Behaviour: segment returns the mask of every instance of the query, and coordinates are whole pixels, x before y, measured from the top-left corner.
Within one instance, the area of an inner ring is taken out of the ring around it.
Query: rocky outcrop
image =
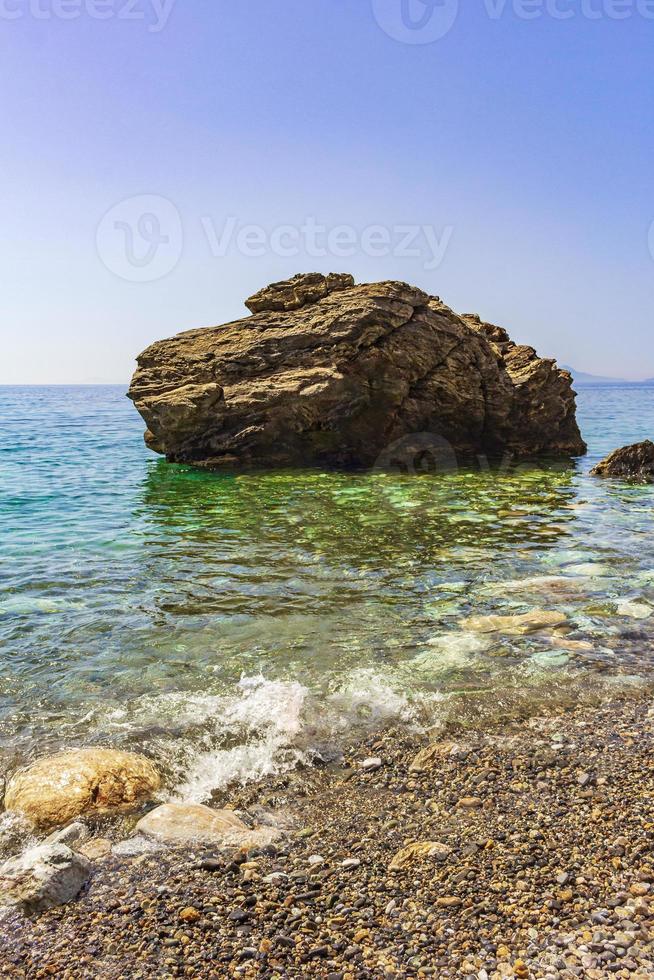
[[[200,842],[217,846],[231,846],[251,848],[265,846],[279,837],[279,831],[269,826],[251,830],[232,810],[214,810],[201,804],[179,803],[170,803],[159,806],[144,816],[136,826],[136,832],[166,843]]]
[[[60,843],[39,845],[0,865],[0,905],[17,906],[30,915],[37,914],[72,900],[77,896],[90,875],[92,866],[86,858]]]
[[[591,470],[591,475],[606,477],[618,477],[637,480],[645,482],[654,482],[654,442],[645,439],[645,441],[618,449],[611,453]]]
[[[570,374],[548,359],[539,358],[532,348],[514,344],[505,331],[472,315],[459,316],[438,299],[400,281],[355,285],[351,276],[309,274],[267,287],[245,302],[253,316],[219,327],[193,330],[156,343],[142,353],[128,393],[147,424],[146,444],[169,459],[213,468],[247,466],[306,465],[370,466],[398,445],[422,453],[433,445],[450,448],[456,459],[481,453],[494,457],[508,451],[520,457],[539,453],[577,455],[586,451],[578,429]]]
[[[84,814],[129,809],[152,796],[160,786],[160,778],[151,762],[141,755],[109,749],[81,749],[43,758],[13,775],[7,787],[4,803],[6,810],[21,813],[40,829],[62,826]]]

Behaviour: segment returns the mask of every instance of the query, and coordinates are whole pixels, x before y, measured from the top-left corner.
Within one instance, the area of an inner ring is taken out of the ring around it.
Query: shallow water
[[[202,473],[157,459],[142,444],[142,422],[119,387],[0,388],[0,768],[9,770],[32,756],[64,746],[101,743],[144,749],[160,761],[168,776],[167,792],[202,801],[215,788],[294,764],[308,751],[322,751],[354,726],[397,720],[422,726],[456,715],[475,720],[575,699],[590,691],[650,680],[654,663],[654,488],[588,478],[590,465],[611,449],[654,433],[654,388],[580,388],[579,415],[590,456],[570,464],[540,462],[443,472],[345,474],[312,470],[227,476]],[[523,613],[535,609],[563,612],[568,619],[564,628],[525,635],[472,632],[463,621],[470,616]]]

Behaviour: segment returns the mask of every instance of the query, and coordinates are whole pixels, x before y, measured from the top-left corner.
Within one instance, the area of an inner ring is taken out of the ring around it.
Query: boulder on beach
[[[91,874],[92,865],[86,858],[60,843],[41,845],[30,849],[0,866],[0,906],[18,906],[28,915],[37,914],[72,900],[76,897]]]
[[[654,482],[654,442],[645,439],[645,441],[617,449],[611,453],[591,470],[591,475],[603,477],[614,477],[639,480],[645,482]]]
[[[350,275],[311,273],[266,287],[245,302],[253,315],[222,326],[192,330],[155,343],[141,354],[128,394],[147,424],[146,444],[169,459],[213,469],[291,465],[370,466],[423,470],[426,457],[434,457],[437,467],[482,454],[492,457],[541,454],[578,455],[587,451],[576,422],[571,375],[552,360],[538,357],[533,348],[513,343],[505,331],[474,314],[458,315],[439,299],[401,281],[356,285]]]
[[[155,808],[143,817],[136,826],[136,832],[166,843],[198,842],[220,846],[235,846],[241,848],[251,848],[265,846],[279,837],[279,831],[271,827],[249,828],[233,811],[225,809],[214,810],[202,804],[182,803],[168,803]]]
[[[128,809],[150,799],[160,786],[160,777],[151,762],[143,755],[110,749],[90,748],[64,752],[41,759],[14,774],[7,786],[4,802],[5,810],[22,813],[39,829],[48,829],[64,825],[82,815]]]

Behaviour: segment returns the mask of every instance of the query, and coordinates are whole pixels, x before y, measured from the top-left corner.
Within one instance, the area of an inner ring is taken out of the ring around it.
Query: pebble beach
[[[645,696],[514,722],[500,729],[467,730],[451,725],[431,741],[400,729],[384,731],[347,750],[337,762],[308,768],[239,789],[215,802],[233,808],[245,821],[276,827],[281,833],[275,843],[251,851],[208,848],[118,848],[94,861],[94,873],[77,901],[32,919],[5,912],[0,974],[7,977],[123,980],[146,977],[251,978],[321,977],[345,980],[392,977],[541,978],[650,978],[654,973],[654,712]]]

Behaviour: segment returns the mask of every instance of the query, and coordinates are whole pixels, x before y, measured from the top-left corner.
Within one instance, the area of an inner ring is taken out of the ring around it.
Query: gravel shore
[[[428,742],[403,731],[387,731],[348,751],[340,762],[247,787],[220,799],[255,822],[269,821],[285,831],[277,844],[249,854],[165,849],[134,855],[112,854],[96,862],[94,875],[78,901],[29,920],[13,912],[0,921],[0,975],[11,977],[104,978],[182,977],[305,978],[467,977],[474,978],[525,977],[652,978],[654,974],[654,709],[643,699],[571,710],[560,716],[517,723],[500,730],[442,732],[426,753]]]

